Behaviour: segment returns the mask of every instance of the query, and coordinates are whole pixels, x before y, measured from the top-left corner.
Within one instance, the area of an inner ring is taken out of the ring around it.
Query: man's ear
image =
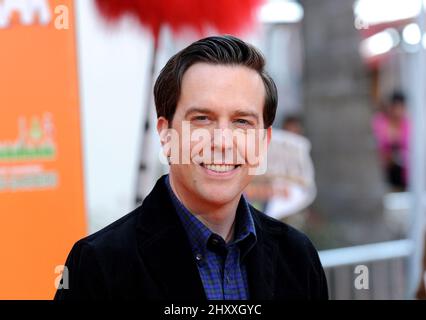
[[[266,133],[267,137],[266,135],[267,141],[267,146],[268,148],[272,138],[272,126],[271,126],[266,129]]]
[[[164,145],[167,141],[167,136],[169,125],[169,123],[167,119],[163,117],[159,117],[157,120],[157,131],[160,137],[161,144]]]

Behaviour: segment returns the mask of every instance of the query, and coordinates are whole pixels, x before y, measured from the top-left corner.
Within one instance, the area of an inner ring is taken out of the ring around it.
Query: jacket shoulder
[[[298,282],[297,288],[307,288],[306,292],[303,296],[309,299],[328,299],[328,289],[326,276],[320,260],[319,255],[317,250],[311,241],[304,233],[285,223],[277,220],[268,216],[252,207],[253,215],[258,222],[263,234],[267,236],[269,240],[278,246],[278,250],[277,261],[280,266],[287,266],[281,268],[291,274],[290,278],[295,282]]]
[[[79,240],[76,244],[84,245],[88,245],[96,249],[100,249],[104,246],[108,246],[109,248],[120,245],[133,239],[136,235],[136,230],[137,218],[141,207],[139,207],[103,228],[96,232],[90,235]]]
[[[314,245],[307,235],[293,227],[283,222],[268,216],[262,212],[256,209],[251,207],[254,215],[258,222],[263,233],[277,245],[281,256],[286,257],[290,257],[293,262],[302,266],[310,266],[316,270],[322,270],[322,266],[319,257],[318,252]]]
[[[81,239],[75,243],[68,255],[65,265],[68,269],[69,279],[69,290],[63,290],[58,289],[55,296],[56,300],[75,299],[106,299],[111,293],[112,288],[120,288],[115,284],[127,281],[126,274],[117,274],[117,270],[129,269],[129,264],[132,264],[135,254],[136,246],[136,224],[139,208],[133,211],[93,234]]]

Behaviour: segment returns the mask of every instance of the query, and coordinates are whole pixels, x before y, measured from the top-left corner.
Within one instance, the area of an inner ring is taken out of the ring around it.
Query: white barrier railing
[[[379,243],[335,249],[327,250],[319,252],[320,258],[326,273],[329,289],[330,299],[403,299],[407,298],[407,259],[413,252],[413,245],[411,240],[398,240]],[[357,287],[356,278],[360,276],[366,277],[366,287],[362,288]],[[357,272],[357,266],[363,266],[367,273],[362,275]]]

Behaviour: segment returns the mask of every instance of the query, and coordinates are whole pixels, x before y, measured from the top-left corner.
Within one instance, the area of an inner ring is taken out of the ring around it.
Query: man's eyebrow
[[[255,118],[258,122],[259,121],[259,117],[258,113],[252,111],[238,110],[232,115],[236,116],[249,117]]]
[[[211,109],[198,107],[192,107],[185,112],[184,118],[188,117],[191,114],[195,113],[208,114],[212,114],[213,112]],[[242,110],[238,110],[233,113],[234,118],[235,116],[246,117],[251,117],[255,119],[257,121],[259,121],[259,116],[257,112],[251,111]]]
[[[207,108],[193,107],[191,108],[189,108],[185,113],[184,118],[188,117],[190,114],[195,113],[211,114],[212,112],[211,110]]]

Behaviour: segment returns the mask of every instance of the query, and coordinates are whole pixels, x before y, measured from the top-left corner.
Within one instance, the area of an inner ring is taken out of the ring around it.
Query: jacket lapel
[[[157,181],[154,188],[144,201],[138,223],[138,234],[139,252],[150,273],[164,293],[165,299],[182,300],[206,300],[204,290],[197,266],[191,251],[191,248],[184,229],[171,202],[164,181],[165,175]]]
[[[265,232],[264,227],[256,216],[255,210],[250,206],[256,228],[257,240],[255,246],[251,249],[246,258],[246,263],[250,294],[250,300],[269,300],[273,299],[274,291],[275,268],[276,264],[275,258],[277,257],[277,247],[273,240],[269,238],[267,232]]]

